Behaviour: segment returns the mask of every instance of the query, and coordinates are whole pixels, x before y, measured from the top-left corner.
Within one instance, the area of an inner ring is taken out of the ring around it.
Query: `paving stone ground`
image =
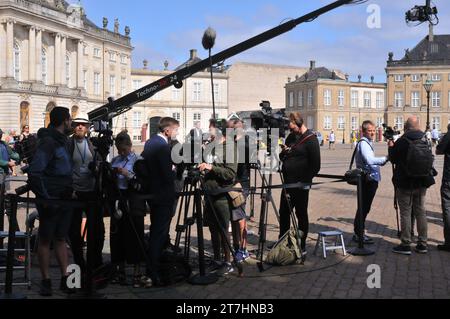
[[[185,283],[166,288],[134,289],[130,286],[124,287],[111,285],[102,292],[110,299],[152,298],[169,299],[219,299],[223,298],[256,299],[292,298],[297,299],[336,298],[369,299],[374,298],[385,299],[410,298],[414,299],[433,298],[450,298],[450,254],[437,251],[436,245],[443,241],[443,229],[440,199],[440,175],[434,186],[428,190],[426,206],[428,213],[430,252],[426,255],[414,254],[410,257],[395,255],[390,251],[398,243],[395,211],[393,207],[393,188],[391,183],[392,171],[391,166],[387,164],[382,170],[383,180],[380,186],[367,222],[367,234],[375,239],[375,245],[368,247],[376,252],[374,256],[364,257],[344,256],[340,253],[331,253],[326,260],[319,256],[312,256],[319,231],[338,229],[344,232],[347,248],[355,247],[351,240],[353,229],[353,221],[356,209],[356,189],[344,183],[328,183],[315,187],[310,196],[310,231],[307,249],[309,254],[305,264],[268,269],[261,274],[256,267],[256,260],[252,259],[244,267],[244,277],[239,279],[235,273],[210,286],[195,286]],[[340,146],[334,151],[322,149],[322,169],[321,173],[343,175],[348,167],[352,152],[349,146]],[[33,258],[32,277],[32,289],[14,288],[30,298],[40,298],[38,294],[40,277],[36,258]],[[368,273],[366,268],[374,263],[381,268],[381,289],[369,289],[367,285]],[[269,241],[275,241],[278,235],[278,226],[275,214],[271,210],[267,234]],[[196,258],[196,227],[192,232],[192,256]],[[386,145],[380,144],[376,146],[376,153],[381,156],[387,153]],[[253,234],[250,238],[250,249],[257,249],[258,237]],[[52,267],[54,285],[59,284],[59,272],[57,267]],[[209,233],[205,228],[206,253],[210,254]],[[442,172],[443,159],[438,156],[436,165],[437,171]],[[249,223],[250,229],[254,234],[258,234],[258,223]],[[109,258],[109,243],[108,238],[105,243],[105,260]],[[257,221],[261,202],[257,198],[255,208]],[[274,197],[278,207],[280,192],[274,191]],[[56,292],[53,298],[67,298]],[[21,210],[19,220],[23,221],[23,212]],[[171,233],[173,239],[175,234],[173,225]],[[107,230],[110,221],[105,220]],[[278,177],[273,182],[278,183]],[[198,262],[193,260],[194,266]]]

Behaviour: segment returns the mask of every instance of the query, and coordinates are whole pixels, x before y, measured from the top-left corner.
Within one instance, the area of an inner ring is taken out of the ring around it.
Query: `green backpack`
[[[291,229],[278,241],[269,253],[266,258],[266,263],[277,266],[284,266],[291,265],[301,258],[301,252],[297,242],[296,233],[294,229]]]

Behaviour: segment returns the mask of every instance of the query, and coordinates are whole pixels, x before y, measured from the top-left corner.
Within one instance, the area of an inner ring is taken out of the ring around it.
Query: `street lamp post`
[[[428,78],[424,85],[424,89],[426,90],[427,94],[427,118],[426,129],[427,131],[430,130],[430,94],[433,87],[433,82],[429,79]]]

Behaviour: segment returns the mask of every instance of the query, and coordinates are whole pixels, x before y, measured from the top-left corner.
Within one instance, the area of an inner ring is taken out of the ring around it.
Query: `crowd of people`
[[[90,287],[92,278],[90,272],[104,265],[105,226],[104,221],[105,210],[110,214],[110,239],[111,262],[114,269],[113,284],[128,284],[126,270],[128,264],[133,266],[132,286],[147,288],[166,284],[161,277],[161,258],[164,250],[173,246],[169,234],[184,182],[186,163],[174,163],[172,155],[178,141],[179,122],[172,118],[162,118],[159,124],[159,134],[153,136],[146,142],[143,154],[135,154],[130,136],[126,131],[119,133],[114,140],[118,155],[110,160],[110,186],[117,198],[103,198],[99,188],[98,170],[107,159],[102,158],[89,137],[91,123],[84,113],[72,119],[68,109],[56,106],[50,114],[50,125],[38,131],[38,146],[28,169],[29,185],[36,196],[39,215],[39,236],[38,255],[42,278],[41,296],[51,296],[53,292],[49,269],[51,244],[55,252],[61,271],[60,289],[68,294],[75,291],[67,286],[69,258],[68,243],[75,263],[81,267],[84,287]],[[208,269],[221,276],[225,276],[235,271],[232,261],[243,262],[250,257],[247,247],[247,225],[246,200],[250,193],[251,141],[240,118],[227,121],[211,121],[207,141],[198,122],[188,136],[192,162],[201,174],[205,191],[205,222],[211,233],[213,257]],[[366,174],[362,186],[363,202],[355,217],[353,241],[372,245],[375,241],[365,234],[365,225],[381,179],[381,167],[390,162],[394,165],[393,181],[401,217],[401,244],[393,249],[395,253],[411,255],[413,224],[417,223],[418,239],[415,251],[423,254],[428,252],[428,240],[425,201],[427,189],[435,184],[434,158],[431,144],[425,133],[421,131],[417,117],[410,117],[406,123],[403,136],[388,141],[388,156],[375,157],[374,144],[376,132],[374,123],[366,120],[362,125],[362,137],[355,144],[356,165]],[[319,142],[314,132],[307,128],[300,113],[292,113],[289,118],[289,136],[280,142],[283,182],[311,184],[321,169],[321,155]],[[301,249],[305,257],[307,253],[309,188],[283,189],[280,201],[280,240],[291,228],[291,206],[295,213],[302,236]],[[448,133],[438,144],[436,154],[445,156],[442,196],[445,243],[437,248],[443,251],[450,251],[450,137]],[[5,178],[20,162],[20,156],[8,142],[1,141],[0,146],[0,177]],[[139,197],[132,185],[139,173],[134,168],[141,162],[147,169],[144,188],[151,199]],[[216,191],[240,186],[244,200],[238,204],[231,200],[229,192]],[[216,149],[205,158],[202,151],[214,142]],[[63,204],[54,200],[76,201],[88,204],[80,206]],[[29,127],[24,127],[17,141],[29,138]],[[145,218],[150,212],[150,233],[145,235]],[[230,145],[237,150],[231,158],[227,149]],[[84,249],[86,240],[88,247],[86,259]],[[244,146],[243,151],[236,147],[239,143]]]

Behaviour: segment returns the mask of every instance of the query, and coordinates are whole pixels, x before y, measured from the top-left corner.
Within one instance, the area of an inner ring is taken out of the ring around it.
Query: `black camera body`
[[[286,135],[286,131],[290,130],[289,129],[289,119],[285,117],[284,111],[280,111],[274,112],[270,102],[268,101],[263,101],[260,105],[262,110],[251,113],[251,126],[257,131],[264,129],[278,129],[280,137],[284,138]]]
[[[384,131],[383,136],[386,140],[391,141],[395,140],[394,139],[394,136],[398,135],[402,132],[394,130],[393,128],[388,126],[385,124],[383,124],[383,127]]]

